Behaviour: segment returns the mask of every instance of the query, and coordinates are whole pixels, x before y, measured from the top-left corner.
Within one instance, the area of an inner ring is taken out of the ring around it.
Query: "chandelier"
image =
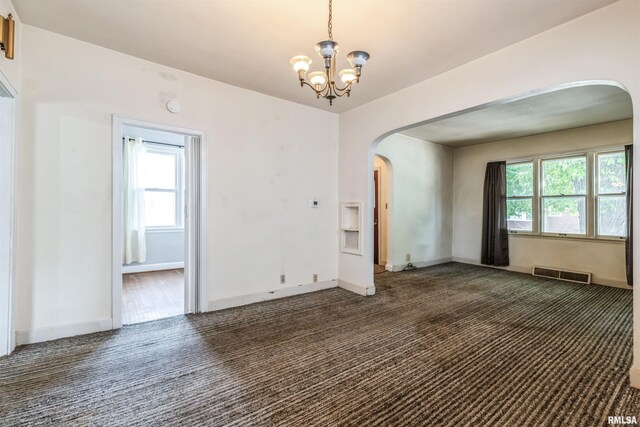
[[[336,73],[336,58],[339,46],[333,39],[332,34],[332,0],[329,0],[328,31],[328,40],[322,41],[315,45],[315,49],[323,59],[324,71],[314,71],[306,75],[313,60],[307,56],[301,55],[292,57],[290,62],[296,72],[297,72],[301,87],[308,86],[316,93],[317,99],[324,98],[329,100],[331,106],[334,99],[345,95],[350,96],[351,88],[354,81],[358,83],[361,75],[361,71],[363,66],[370,57],[368,53],[364,51],[352,51],[347,56],[352,68],[343,69],[337,74],[344,85],[341,89],[335,81]]]

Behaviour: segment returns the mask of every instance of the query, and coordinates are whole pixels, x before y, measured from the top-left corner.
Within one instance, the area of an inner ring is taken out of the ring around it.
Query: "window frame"
[[[597,180],[598,168],[597,163],[599,154],[606,154],[620,152],[624,152],[624,144],[599,148],[594,148],[586,151],[551,154],[515,159],[506,161],[507,165],[533,163],[533,178],[532,231],[508,230],[509,235],[529,237],[577,240],[593,240],[615,242],[624,242],[627,236],[615,236],[599,235],[597,230],[598,224],[598,196],[617,195],[626,195],[626,193],[608,193],[598,194]],[[573,158],[586,157],[586,195],[543,196],[543,177],[542,162],[546,160],[556,160]],[[552,198],[554,197],[585,197],[585,234],[560,233],[548,232],[543,231],[543,198]],[[506,200],[513,199],[528,199],[528,197],[506,197]]]
[[[522,230],[508,230],[509,234],[528,235],[538,235],[539,229],[538,224],[536,220],[538,208],[537,198],[536,196],[538,188],[537,173],[537,162],[534,160],[518,160],[520,161],[507,162],[507,166],[512,165],[517,165],[531,163],[532,165],[533,183],[532,196],[507,196],[505,201],[514,200],[522,200],[531,199],[532,207],[532,231]],[[508,224],[508,217],[507,222]]]
[[[161,232],[184,231],[184,210],[182,207],[184,204],[184,148],[177,145],[163,144],[144,141],[147,153],[151,153],[163,155],[172,155],[175,160],[175,189],[145,187],[145,197],[147,192],[162,193],[175,193],[175,214],[176,222],[174,225],[160,226],[146,226],[147,232]]]
[[[589,165],[590,165],[589,153],[575,153],[568,155],[552,156],[544,157],[539,159],[539,174],[538,178],[540,191],[537,196],[539,200],[539,215],[538,219],[540,234],[542,236],[584,238],[588,238],[590,235],[591,209],[589,200],[589,196],[592,185],[592,170]],[[586,186],[584,194],[574,194],[544,195],[544,168],[543,163],[546,161],[552,161],[585,158],[585,172]],[[555,199],[580,198],[584,198],[585,204],[585,234],[573,233],[564,233],[544,231],[543,222],[544,224],[544,203],[545,199]]]
[[[626,205],[626,196],[627,192],[626,183],[626,169],[625,172],[625,191],[621,193],[599,193],[599,165],[598,160],[600,155],[612,154],[616,154],[620,153],[624,155],[625,153],[624,147],[620,148],[607,150],[601,150],[594,153],[594,189],[593,193],[594,203],[594,230],[595,238],[599,240],[620,241],[626,240],[627,236],[620,236],[600,234],[599,231],[599,201],[601,196],[624,196]]]

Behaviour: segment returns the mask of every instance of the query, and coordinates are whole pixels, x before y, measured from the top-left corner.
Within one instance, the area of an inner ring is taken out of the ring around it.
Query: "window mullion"
[[[586,235],[590,237],[595,237],[596,233],[596,229],[595,220],[596,216],[595,207],[595,186],[596,184],[594,176],[595,168],[595,158],[594,153],[588,153],[587,158],[587,193],[585,210],[586,212]]]

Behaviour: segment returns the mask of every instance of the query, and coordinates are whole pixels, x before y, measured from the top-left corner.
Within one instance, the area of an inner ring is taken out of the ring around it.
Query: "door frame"
[[[384,196],[385,204],[382,210],[378,209],[379,216],[378,220],[379,228],[379,255],[380,259],[380,248],[384,248],[384,266],[387,271],[393,271],[394,248],[393,245],[393,211],[394,207],[393,198],[393,166],[389,158],[376,152],[373,158],[379,158],[384,164],[384,174],[381,166],[374,166],[374,171],[378,170],[379,197],[382,197],[382,188],[385,188]]]
[[[122,325],[122,211],[123,133],[123,126],[130,126],[174,133],[197,138],[192,144],[185,140],[185,186],[186,193],[185,214],[185,312],[197,313],[207,311],[208,307],[207,290],[206,252],[207,246],[207,155],[206,132],[198,130],[112,115],[112,180],[112,307],[112,329],[119,329]]]
[[[381,167],[374,167],[374,218],[374,265],[380,265],[381,261],[381,216],[380,202],[381,192],[381,187],[380,183],[381,177]],[[377,256],[377,263],[376,260],[376,254]]]
[[[16,285],[15,281],[16,261],[16,163],[16,103],[17,93],[4,74],[0,71],[0,110],[3,114],[0,118],[0,357],[11,354],[16,347],[15,326],[15,318],[16,312],[15,303]]]

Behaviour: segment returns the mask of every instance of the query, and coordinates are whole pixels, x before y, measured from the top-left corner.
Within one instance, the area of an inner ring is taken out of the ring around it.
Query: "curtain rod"
[[[167,143],[159,142],[156,141],[144,140],[145,139],[141,140],[145,143],[155,144],[160,145],[170,146],[175,147],[184,148],[184,145]],[[126,137],[123,137],[122,140],[124,141]],[[136,139],[134,138],[129,138],[132,139]]]

